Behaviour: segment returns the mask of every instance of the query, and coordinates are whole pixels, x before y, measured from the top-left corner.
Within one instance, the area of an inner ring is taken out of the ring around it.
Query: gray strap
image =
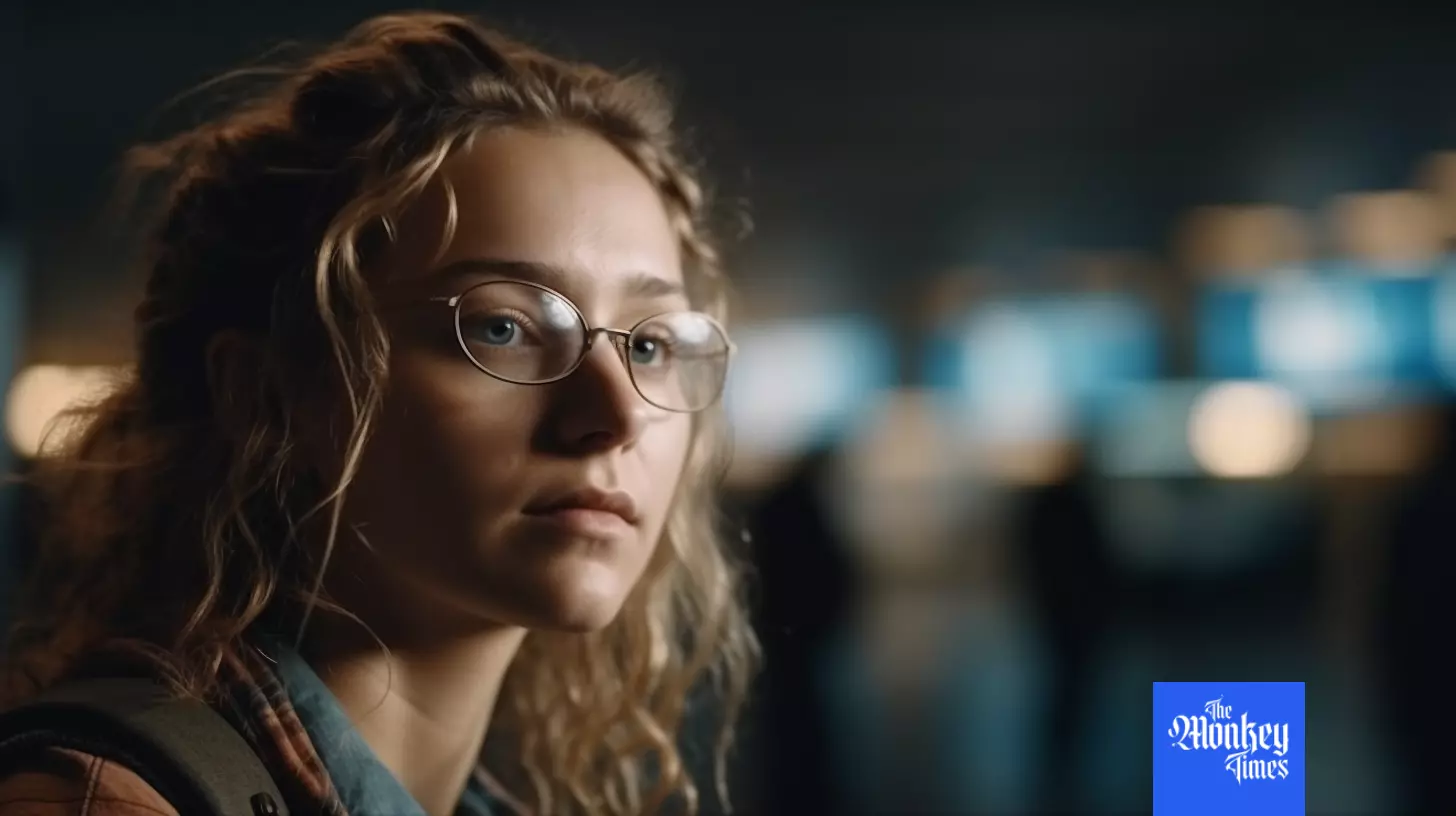
[[[210,811],[218,816],[288,816],[283,797],[261,760],[230,722],[209,706],[199,701],[178,699],[160,684],[144,679],[110,678],[70,682],[52,689],[24,708],[39,715],[52,728],[64,731],[67,718],[94,718],[98,714],[117,726],[147,754],[167,762],[201,795]]]

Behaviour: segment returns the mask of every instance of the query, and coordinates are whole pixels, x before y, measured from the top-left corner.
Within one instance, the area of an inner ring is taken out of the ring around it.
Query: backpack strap
[[[151,785],[182,814],[205,816],[289,816],[284,799],[258,756],[228,720],[200,701],[175,698],[166,688],[150,680],[135,678],[103,678],[67,682],[16,708],[0,714],[0,770],[41,748],[67,748],[97,755],[126,766]]]

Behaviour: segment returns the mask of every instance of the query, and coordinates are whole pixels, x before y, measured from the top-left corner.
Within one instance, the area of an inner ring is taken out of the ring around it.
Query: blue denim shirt
[[[320,756],[338,793],[350,816],[427,816],[423,808],[377,757],[355,728],[336,698],[303,657],[286,644],[274,642],[268,653],[277,660],[276,670],[286,689],[298,716]],[[455,816],[492,816],[490,796],[478,779],[472,776],[455,810]]]

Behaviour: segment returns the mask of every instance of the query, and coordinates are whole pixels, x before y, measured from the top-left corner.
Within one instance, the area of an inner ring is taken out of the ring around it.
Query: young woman
[[[374,18],[279,79],[275,87],[223,117],[133,155],[140,167],[170,181],[149,255],[134,372],[46,462],[53,524],[6,662],[6,706],[72,678],[138,669],[224,713],[264,762],[293,814],[651,813],[693,809],[700,796],[676,744],[690,699],[707,688],[725,703],[716,777],[758,650],[742,609],[740,565],[716,535],[711,501],[721,448],[717,405],[733,348],[722,326],[723,282],[701,191],[671,135],[669,109],[652,83],[549,57],[454,15],[414,14]],[[57,813],[176,813],[176,807],[122,764],[51,748],[0,780],[0,814],[54,800]]]

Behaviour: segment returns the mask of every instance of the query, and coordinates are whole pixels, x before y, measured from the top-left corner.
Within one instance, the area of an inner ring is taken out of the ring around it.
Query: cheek
[[[650,430],[650,437],[643,446],[647,450],[645,466],[646,491],[652,498],[659,525],[664,519],[685,473],[691,448],[693,430],[691,418],[681,415],[674,415],[663,419],[661,425]]]
[[[402,354],[393,360],[390,385],[376,431],[361,467],[360,483],[380,488],[363,490],[363,511],[372,516],[408,515],[415,525],[422,521],[435,527],[476,527],[480,511],[514,501],[519,480],[514,478],[522,466],[537,407],[530,390],[498,386],[497,382],[431,357]]]

